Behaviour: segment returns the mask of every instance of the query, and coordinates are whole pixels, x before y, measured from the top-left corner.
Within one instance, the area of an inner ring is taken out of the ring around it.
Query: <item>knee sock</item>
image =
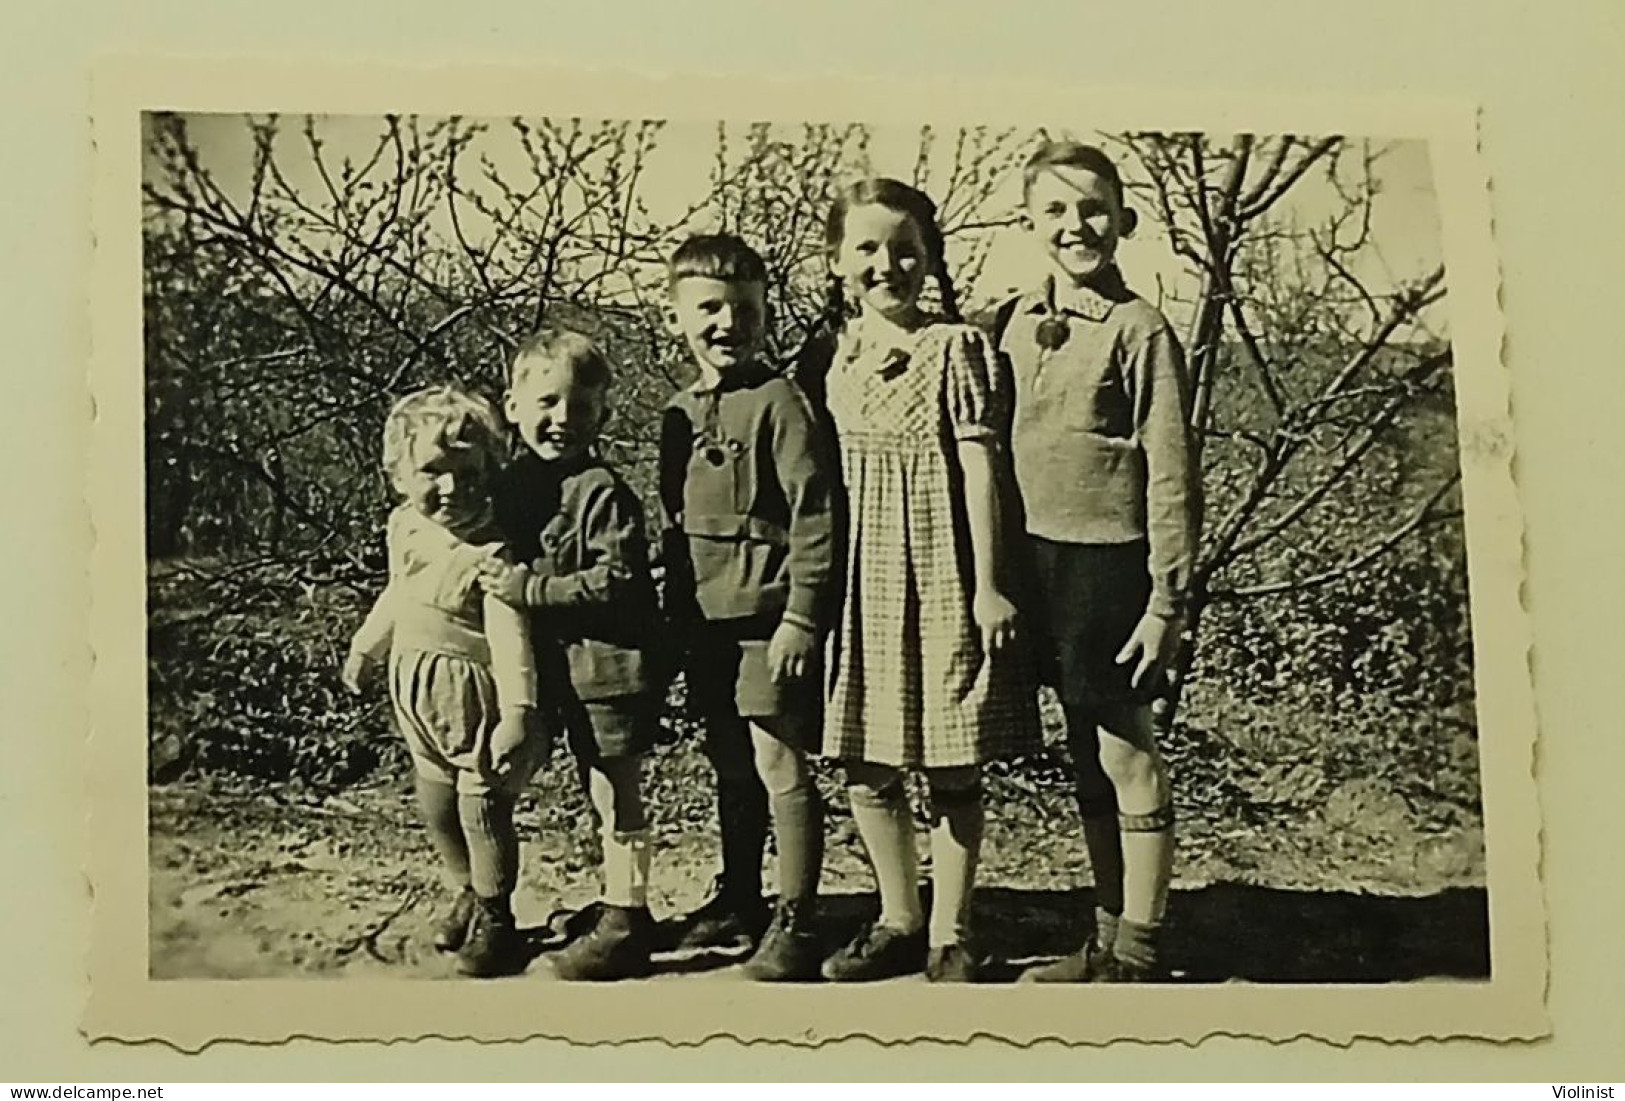
[[[984,810],[981,788],[977,785],[967,788],[933,789],[931,793],[933,822],[931,837],[933,895],[929,927],[929,940],[932,948],[962,943],[967,937],[970,907],[984,826]]]
[[[470,885],[470,867],[469,852],[459,817],[457,793],[452,785],[416,776],[414,784],[416,800],[432,844],[441,860],[443,878],[448,888],[455,892],[465,889]]]
[[[602,832],[605,889],[603,899],[608,905],[626,908],[641,909],[647,907],[649,874],[651,865],[650,834],[648,828],[632,831],[619,831],[606,827]]]
[[[1116,923],[1123,911],[1124,875],[1123,845],[1115,794],[1108,790],[1104,795],[1086,795],[1080,790],[1077,800],[1081,816],[1086,847],[1090,859],[1094,888],[1096,942],[1103,948],[1109,949],[1116,929]]]
[[[762,892],[762,863],[769,820],[767,792],[753,772],[742,777],[717,777],[717,799],[722,855],[722,877],[725,890],[733,897],[747,902],[760,900]]]
[[[906,932],[916,932],[925,921],[919,894],[918,858],[911,815],[900,779],[878,789],[861,785],[850,787],[850,798],[853,817],[875,873],[881,902],[880,924]]]
[[[809,899],[817,896],[823,853],[823,807],[820,794],[812,783],[807,782],[785,793],[771,795],[772,822],[777,848],[778,885],[781,900]]]
[[[483,899],[507,898],[515,888],[518,869],[518,841],[513,822],[513,796],[493,792],[482,796],[463,795],[458,798],[458,810],[470,857],[470,870],[473,889]]]
[[[1141,815],[1120,814],[1119,821],[1122,832],[1124,877],[1122,913],[1124,920],[1118,931],[1119,939],[1130,922],[1143,926],[1159,924],[1164,914],[1171,877],[1174,839],[1174,817],[1172,804],[1168,803],[1149,814]]]

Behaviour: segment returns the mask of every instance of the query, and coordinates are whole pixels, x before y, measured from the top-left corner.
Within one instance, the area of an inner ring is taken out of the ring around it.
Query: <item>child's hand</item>
[[[770,673],[776,682],[800,680],[809,673],[816,642],[814,633],[801,625],[787,620],[781,622],[770,639],[767,653]]]
[[[500,778],[506,778],[529,755],[540,761],[550,747],[546,746],[547,730],[538,712],[533,707],[517,707],[503,710],[491,737],[490,750],[492,771]]]
[[[341,680],[345,688],[353,695],[361,695],[375,671],[374,664],[363,654],[351,651],[347,656],[341,672]]]
[[[532,576],[531,571],[522,565],[511,565],[492,555],[479,564],[477,579],[484,592],[513,607],[524,608],[527,603],[527,589]]]
[[[996,589],[988,588],[975,594],[972,609],[973,618],[981,633],[984,653],[990,656],[1001,653],[1014,642],[1016,633],[1017,610],[1014,604]]]
[[[1118,665],[1135,664],[1131,679],[1133,687],[1140,688],[1149,683],[1165,669],[1172,660],[1181,639],[1178,620],[1149,612],[1143,615],[1131,636],[1116,658]]]

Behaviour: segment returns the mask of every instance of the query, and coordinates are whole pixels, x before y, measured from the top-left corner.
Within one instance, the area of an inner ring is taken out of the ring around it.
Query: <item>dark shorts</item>
[[[653,749],[658,731],[659,701],[650,693],[581,702],[572,696],[561,705],[545,711],[557,734],[561,733],[578,761],[589,764],[605,759],[641,756]]]
[[[779,683],[771,676],[767,655],[769,640],[778,623],[778,616],[705,622],[692,631],[685,668],[690,709],[709,728],[727,729],[739,720],[778,719],[769,726],[788,743],[807,750],[819,743],[821,677],[816,667],[797,682]]]
[[[1146,542],[1100,545],[1061,543],[1030,535],[1027,539],[1029,582],[1026,602],[1040,674],[1067,705],[1148,704],[1163,693],[1160,677],[1136,689],[1131,682],[1133,664],[1119,665],[1115,660],[1145,612],[1151,591]]]

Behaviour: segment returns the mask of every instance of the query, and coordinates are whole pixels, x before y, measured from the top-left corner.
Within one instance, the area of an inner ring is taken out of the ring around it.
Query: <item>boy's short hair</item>
[[[613,385],[614,372],[610,361],[592,339],[577,331],[557,328],[547,328],[532,334],[519,345],[509,368],[509,390],[513,389],[534,373],[546,368],[568,368],[577,382],[594,390],[607,391]]]
[[[1110,155],[1098,147],[1071,140],[1046,140],[1030,155],[1023,168],[1023,197],[1026,198],[1039,175],[1050,168],[1063,167],[1083,169],[1095,173],[1110,184],[1119,203],[1125,201],[1125,191],[1120,171]]]
[[[696,235],[685,240],[673,253],[668,265],[668,280],[670,286],[685,278],[708,278],[731,283],[752,283],[766,286],[769,281],[766,265],[759,253],[740,237],[733,234],[718,233]]]
[[[500,463],[507,452],[507,436],[499,413],[491,403],[480,397],[454,386],[440,385],[413,392],[398,400],[386,418],[383,435],[383,466],[393,482],[412,458],[414,445],[428,440],[446,451],[476,451],[492,464]]]

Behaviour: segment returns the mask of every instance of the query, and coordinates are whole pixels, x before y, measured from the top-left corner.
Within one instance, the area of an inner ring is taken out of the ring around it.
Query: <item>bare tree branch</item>
[[[1388,533],[1370,549],[1337,566],[1302,578],[1232,589],[1213,589],[1208,593],[1214,601],[1251,599],[1322,586],[1348,577],[1366,568],[1424,525],[1458,517],[1460,513],[1436,514],[1432,510],[1460,481],[1460,471],[1453,473],[1401,524]]]

